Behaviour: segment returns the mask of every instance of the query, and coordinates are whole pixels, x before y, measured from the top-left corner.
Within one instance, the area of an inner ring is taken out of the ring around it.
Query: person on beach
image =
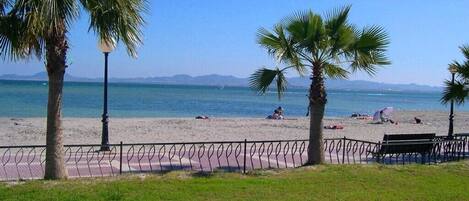
[[[324,129],[330,129],[335,130],[340,129],[344,129],[344,126],[340,125],[327,125],[329,126],[324,126]]]
[[[278,108],[274,110],[274,113],[276,113],[280,115],[281,116],[283,116],[283,109],[280,105]]]
[[[349,117],[361,120],[366,120],[372,118],[370,115],[366,114],[356,113],[351,113],[353,114]]]
[[[200,115],[202,116],[196,116],[195,119],[209,119],[209,117],[204,115]]]
[[[380,112],[380,117],[379,115],[381,123],[383,123],[387,122],[387,120],[384,116],[382,109]]]
[[[268,116],[267,119],[271,119],[280,120],[284,119],[283,112],[283,108],[279,106],[278,108],[274,110],[273,114]]]
[[[274,111],[275,112],[271,115],[272,119],[277,119],[275,120],[281,119],[281,117],[278,112]]]
[[[398,122],[393,120],[390,118],[388,118],[384,116],[384,112],[382,111],[380,111],[380,122],[381,124],[387,122],[391,122],[389,123],[398,125]]]
[[[419,118],[418,117],[414,117],[414,120],[416,124],[423,124],[422,120]]]

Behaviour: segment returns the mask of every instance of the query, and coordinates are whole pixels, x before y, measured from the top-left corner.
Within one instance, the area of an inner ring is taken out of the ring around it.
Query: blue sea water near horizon
[[[206,115],[212,117],[264,117],[272,113],[275,108],[281,105],[284,109],[286,116],[293,117],[305,116],[307,108],[307,89],[293,88],[288,90],[283,98],[279,100],[273,91],[261,96],[246,87],[189,86],[178,85],[145,84],[125,83],[109,83],[109,116],[114,117],[193,117],[199,115]],[[326,117],[339,117],[348,116],[353,112],[371,114],[379,108],[391,106],[398,110],[435,111],[446,111],[447,107],[438,102],[441,96],[440,92],[408,92],[386,91],[362,91],[328,90],[328,102],[326,108]],[[0,80],[0,117],[46,117],[48,85],[46,81],[22,81]],[[63,117],[100,117],[102,113],[103,95],[103,87],[101,83],[66,82],[63,91]],[[459,110],[469,111],[466,107],[460,107]]]

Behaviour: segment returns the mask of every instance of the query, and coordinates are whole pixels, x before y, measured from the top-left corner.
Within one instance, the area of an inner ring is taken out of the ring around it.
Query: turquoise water
[[[305,116],[307,106],[306,89],[290,89],[282,100],[278,100],[275,93],[269,93],[264,96],[259,96],[249,88],[239,87],[184,86],[144,84],[110,83],[109,88],[109,116],[114,117],[193,117],[199,115],[207,115],[213,117],[264,117],[271,113],[278,106],[282,106],[287,116]],[[328,94],[328,103],[326,107],[326,116],[348,116],[353,112],[372,113],[376,110],[388,106],[392,106],[399,110],[439,110],[446,111],[447,107],[439,103],[440,93],[436,92],[428,93],[352,91],[330,90]],[[47,82],[35,81],[0,81],[0,117],[45,117],[47,102]],[[63,116],[68,117],[100,117],[102,110],[102,83],[79,83],[67,82],[64,89]],[[458,110],[468,110],[462,107]]]

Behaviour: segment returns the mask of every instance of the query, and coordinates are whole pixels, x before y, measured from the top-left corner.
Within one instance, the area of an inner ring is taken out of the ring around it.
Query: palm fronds
[[[469,45],[464,45],[459,47],[460,51],[464,56],[466,60],[462,62],[454,61],[448,65],[451,68],[455,68],[456,70],[455,75],[456,79],[454,83],[450,81],[446,80],[444,84],[445,86],[444,90],[442,94],[442,98],[440,100],[442,104],[446,104],[452,100],[458,104],[464,104],[466,99],[469,98]]]
[[[327,77],[334,79],[347,79],[350,73],[345,69],[344,69],[337,65],[326,63],[328,64],[324,64],[324,72]]]
[[[5,15],[6,11],[7,8],[11,7],[11,1],[9,0],[0,0],[0,16],[1,16]]]
[[[331,50],[331,54],[337,54],[341,49],[349,46],[354,40],[354,33],[352,28],[347,22],[348,14],[352,6],[346,6],[340,9],[335,9],[331,12],[326,15],[326,20],[325,25],[326,31],[330,39]]]
[[[99,40],[107,40],[114,39],[122,42],[126,45],[129,55],[136,57],[137,46],[142,43],[142,35],[141,28],[145,22],[143,18],[142,14],[147,11],[147,2],[144,0],[63,0],[59,1],[33,0],[29,1],[21,0],[14,1],[10,0],[0,0],[0,56],[4,59],[9,59],[14,60],[26,58],[32,55],[41,56],[45,46],[44,45],[48,39],[55,37],[54,33],[65,31],[66,32],[69,27],[78,17],[80,10],[80,2],[84,11],[90,15],[90,21],[89,30],[93,30],[98,36]]]
[[[370,27],[365,27],[363,30],[356,34],[357,36],[355,43],[347,50],[352,56],[352,61],[350,66],[353,72],[360,70],[372,75],[376,74],[376,66],[390,65],[390,62],[385,54],[387,48],[389,43],[389,38],[387,34],[382,27],[376,26],[372,26]]]
[[[307,70],[302,63],[300,57],[297,53],[296,47],[295,47],[293,39],[288,35],[286,35],[284,27],[282,24],[277,24],[274,29],[272,33],[267,30],[263,28],[259,29],[258,34],[258,42],[262,47],[266,48],[268,53],[275,57],[278,63],[282,63],[294,66],[298,73],[303,76],[307,71]]]
[[[80,10],[76,0],[48,1],[28,1],[20,0],[16,1],[4,0],[0,2],[3,14],[0,17],[0,54],[3,59],[8,59],[15,60],[28,58],[33,55],[40,58],[45,46],[45,41],[55,37],[57,32],[66,32],[67,27],[77,18]]]
[[[94,31],[98,36],[100,40],[109,40],[110,37],[117,41],[121,41],[126,45],[128,54],[134,57],[137,56],[136,52],[137,46],[142,43],[142,35],[141,28],[145,23],[145,22],[141,14],[147,11],[147,2],[144,0],[80,0],[83,6],[84,10],[90,14],[90,22],[89,29]]]
[[[29,30],[27,22],[26,22],[15,15],[8,15],[4,16],[0,16],[0,57],[5,60],[11,60],[15,61],[20,59],[24,59],[34,55],[40,58],[42,54],[44,43],[42,38],[38,37]]]
[[[446,104],[453,100],[456,104],[464,104],[467,97],[469,97],[469,90],[468,83],[464,83],[460,81],[455,81],[455,84],[451,83],[451,81],[447,80],[446,79],[442,98],[439,100],[444,104]]]
[[[348,22],[348,15],[352,6],[346,6],[334,10],[323,16],[318,15],[311,11],[297,12],[286,18],[276,25],[273,30],[268,30],[264,28],[259,29],[258,34],[258,43],[267,50],[268,53],[275,57],[278,63],[290,66],[280,70],[269,70],[264,68],[257,71],[251,76],[251,87],[257,91],[266,92],[268,85],[285,70],[292,68],[302,76],[309,72],[317,76],[325,75],[330,78],[339,79],[344,79],[348,78],[349,74],[356,71],[363,71],[373,76],[377,71],[379,66],[391,64],[386,55],[386,53],[389,43],[389,37],[384,29],[379,26],[369,26],[360,30]],[[314,69],[321,71],[320,73],[313,73]]]
[[[259,94],[265,94],[268,90],[270,85],[275,81],[278,96],[279,100],[282,96],[284,91],[286,91],[287,87],[287,81],[285,76],[284,75],[283,71],[277,68],[273,70],[265,68],[262,68],[253,73],[249,79],[249,83],[251,88],[256,90]]]
[[[469,45],[463,45],[459,47],[461,52],[462,52],[466,60],[469,60]]]

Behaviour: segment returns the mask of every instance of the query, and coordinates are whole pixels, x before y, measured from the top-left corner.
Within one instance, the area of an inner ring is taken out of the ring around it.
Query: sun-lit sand
[[[216,118],[208,120],[200,120],[185,118],[110,118],[110,143],[118,143],[122,141],[126,143],[149,142],[179,142],[202,141],[241,140],[307,139],[309,134],[309,119],[303,118],[288,120],[269,120],[258,118]],[[370,124],[370,120],[360,120],[349,118],[326,119],[323,125],[342,124],[345,128],[341,130],[325,130],[324,134],[325,138],[342,137],[375,141],[381,140],[384,133],[415,133],[434,132],[438,135],[446,135],[448,131],[448,114],[444,112],[407,112],[398,111],[393,114],[393,119],[399,122],[398,125],[386,124]],[[0,145],[45,144],[45,129],[46,123],[45,118],[0,118]],[[65,144],[90,143],[100,143],[101,138],[101,123],[99,118],[65,118],[63,122]],[[455,119],[455,132],[469,132],[469,113],[457,112]],[[416,115],[423,120],[423,124],[413,124],[413,119]]]

